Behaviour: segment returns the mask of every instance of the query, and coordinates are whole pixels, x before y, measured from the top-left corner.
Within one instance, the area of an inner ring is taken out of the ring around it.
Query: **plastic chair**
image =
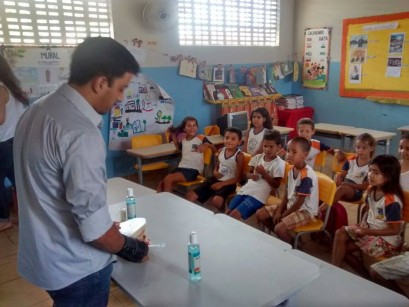
[[[330,233],[325,229],[328,219],[331,207],[334,197],[336,189],[336,184],[331,178],[324,174],[320,172],[316,172],[318,178],[319,200],[327,205],[324,221],[316,217],[313,221],[306,225],[295,228],[293,231],[295,234],[294,249],[297,249],[298,245],[298,241],[301,236],[305,234],[324,231],[323,232],[332,240]]]
[[[206,178],[202,175],[198,175],[196,179],[192,181],[186,181],[177,183],[177,187],[182,189],[185,192],[195,186],[200,184],[204,182]],[[203,153],[204,169],[204,175],[206,172],[207,167],[211,164],[212,160],[212,150],[208,147]]]
[[[287,162],[285,162],[285,171],[284,176],[281,181],[280,187],[276,190],[276,194],[275,196],[271,195],[269,196],[265,205],[268,206],[274,205],[278,206],[281,202],[281,199],[278,192],[280,188],[284,188],[287,183],[288,174],[290,170],[290,164]]]
[[[205,136],[215,135],[219,135],[221,134],[220,132],[220,128],[216,125],[210,125],[212,126],[207,126],[204,128],[204,132]]]
[[[326,156],[327,152],[326,151],[322,151],[316,156],[314,164],[315,167],[319,167],[319,170],[321,173],[324,167],[326,162]]]
[[[334,179],[337,174],[342,171],[342,167],[343,167],[345,161],[339,162],[338,161],[338,154],[337,152],[334,156],[331,171],[332,169],[333,174],[332,175]],[[356,155],[356,153],[350,152],[346,153],[344,153],[346,159],[347,159],[355,155]]]
[[[151,134],[147,134],[145,135],[141,135],[133,136],[131,140],[131,143],[132,149],[151,146],[158,145],[162,144],[162,137],[161,135]],[[147,163],[142,165],[142,172],[157,170],[164,169],[168,169],[169,165],[168,163],[164,162],[154,162],[150,163]],[[137,164],[135,164],[134,167],[137,171],[138,170],[140,166]]]

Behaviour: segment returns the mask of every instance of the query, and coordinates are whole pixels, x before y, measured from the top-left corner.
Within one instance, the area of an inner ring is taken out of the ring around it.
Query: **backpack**
[[[348,226],[348,219],[347,212],[345,208],[342,204],[338,203],[335,203],[330,209],[330,211],[326,227],[325,229],[330,233],[333,238],[337,229],[339,229],[344,226]]]

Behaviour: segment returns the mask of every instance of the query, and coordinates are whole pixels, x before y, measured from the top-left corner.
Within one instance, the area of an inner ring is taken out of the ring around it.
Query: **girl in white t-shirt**
[[[265,131],[273,128],[272,119],[267,109],[263,107],[259,107],[252,111],[250,117],[251,119],[250,128],[245,138],[246,140],[244,146],[243,151],[249,153],[252,157],[263,152],[263,149],[261,145]]]
[[[199,174],[202,174],[204,166],[203,153],[206,148],[211,148],[214,153],[216,150],[215,146],[203,135],[197,135],[198,128],[199,128],[197,120],[193,117],[188,116],[184,118],[181,124],[176,127],[170,127],[168,130],[176,147],[181,151],[182,157],[178,167],[165,177],[159,184],[157,188],[157,192],[171,192],[175,183],[186,181],[192,181],[196,179]]]
[[[400,182],[403,190],[408,191],[409,191],[409,134],[403,134],[401,138],[399,145],[400,164],[401,166]]]
[[[8,220],[10,215],[9,210],[9,201],[11,200],[11,196],[4,183],[7,177],[14,186],[14,178],[13,149],[13,140],[16,126],[28,103],[28,98],[27,96],[20,87],[19,81],[18,81],[4,57],[0,55],[0,231],[10,228],[12,225]]]
[[[402,217],[402,208],[403,192],[399,183],[400,177],[400,163],[396,157],[389,155],[381,155],[376,157],[370,162],[368,176],[370,187],[367,192],[366,207],[367,212],[363,218],[363,222],[359,225],[346,226],[337,230],[335,235],[333,249],[332,264],[340,267],[345,259],[351,267],[359,273],[367,276],[367,272],[364,268],[362,262],[357,259],[353,254],[354,251],[359,251],[372,257],[376,257],[396,255],[399,251],[402,245],[401,231]]]

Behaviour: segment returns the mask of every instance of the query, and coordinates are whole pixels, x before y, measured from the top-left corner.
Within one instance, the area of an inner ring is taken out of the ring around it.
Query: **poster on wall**
[[[35,47],[15,46],[2,46],[1,53],[9,63],[21,84],[22,88],[28,95],[32,101],[45,95],[57,89],[63,83],[67,82],[69,75],[69,67],[74,47],[64,47],[42,46]]]
[[[324,90],[327,88],[328,80],[329,52],[330,54],[330,40],[331,28],[327,27],[322,28],[307,28],[305,31],[304,56],[302,79],[303,79],[303,86],[307,88]]]
[[[151,80],[144,74],[138,74],[138,76],[133,78],[125,92],[123,100],[116,103],[111,110],[110,116],[109,139],[109,150],[125,150],[131,148],[131,138],[136,135],[149,134],[161,134],[165,132],[169,126],[173,124],[175,104],[173,99],[155,82]]]

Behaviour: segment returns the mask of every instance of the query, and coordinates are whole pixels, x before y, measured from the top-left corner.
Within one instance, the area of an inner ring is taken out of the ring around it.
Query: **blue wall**
[[[307,89],[303,88],[301,82],[294,83],[292,89],[294,93],[298,93],[304,95],[305,104],[314,108],[314,122],[318,122],[337,124],[377,130],[393,132],[398,134],[392,139],[390,153],[396,155],[400,136],[400,132],[396,129],[409,124],[409,106],[404,106],[396,104],[386,104],[374,102],[368,100],[342,97],[339,94],[340,62],[330,62],[329,82],[327,91],[315,90]],[[326,143],[339,147],[339,142],[337,143],[328,139],[321,139]],[[384,153],[383,147],[378,147],[376,153],[380,154]]]
[[[220,106],[207,103],[203,100],[202,87],[202,81],[178,75],[178,67],[163,67],[161,68],[143,68],[142,72],[161,86],[175,101],[175,106],[174,123],[177,124],[181,122],[185,116],[193,116],[198,119],[201,131],[203,131],[203,127],[216,123],[216,119],[221,113]],[[129,172],[133,172],[132,165],[136,162],[134,158],[128,156],[125,151],[112,151],[108,150],[109,129],[109,116],[107,113],[104,118],[102,133],[107,146],[107,174],[108,178],[127,175]],[[291,93],[292,83],[289,76],[288,78],[275,82],[274,85],[278,92],[283,93]],[[271,75],[271,70],[268,69],[266,74]],[[254,66],[255,64],[245,66]]]

